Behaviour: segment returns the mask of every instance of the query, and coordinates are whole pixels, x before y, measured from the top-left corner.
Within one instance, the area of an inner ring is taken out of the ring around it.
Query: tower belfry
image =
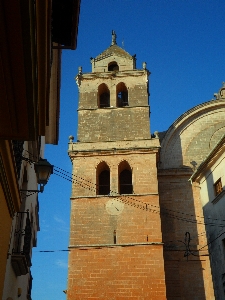
[[[79,90],[78,123],[77,142],[69,142],[69,153],[73,166],[73,181],[71,200],[71,225],[70,240],[69,273],[67,299],[134,299],[166,299],[164,271],[163,249],[160,218],[157,173],[157,165],[160,147],[158,138],[151,138],[150,129],[149,106],[149,73],[144,62],[143,69],[136,69],[136,55],[132,56],[116,44],[116,33],[112,31],[112,44],[95,58],[91,58],[92,72],[83,74],[81,68],[76,78]]]

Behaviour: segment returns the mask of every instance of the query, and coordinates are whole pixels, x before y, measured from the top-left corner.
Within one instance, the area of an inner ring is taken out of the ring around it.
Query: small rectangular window
[[[221,179],[220,177],[216,182],[215,181],[214,188],[215,194],[216,196],[220,194],[223,190]]]

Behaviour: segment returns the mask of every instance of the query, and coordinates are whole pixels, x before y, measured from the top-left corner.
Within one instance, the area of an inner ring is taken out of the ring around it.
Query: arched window
[[[104,84],[101,84],[98,88],[98,107],[101,108],[110,107],[110,92],[106,84],[102,83]]]
[[[125,161],[123,161],[119,166],[119,194],[131,194],[133,193],[132,176],[132,171],[129,164]]]
[[[110,194],[110,170],[108,166],[105,162],[102,162],[98,165],[97,170],[97,174],[96,194],[99,195],[106,195]]]
[[[122,82],[118,84],[116,88],[117,96],[117,107],[122,107],[130,105],[128,103],[128,92],[127,88],[123,82]]]
[[[117,63],[118,62],[112,61],[114,62],[110,62],[108,65],[108,71],[119,71],[119,67]]]

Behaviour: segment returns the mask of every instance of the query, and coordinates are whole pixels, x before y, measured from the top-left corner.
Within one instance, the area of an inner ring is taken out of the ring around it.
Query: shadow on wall
[[[205,201],[203,208],[205,219],[207,236],[207,240],[210,257],[210,263],[211,265],[213,282],[215,294],[216,299],[224,299],[225,295],[225,209],[224,211],[225,203],[225,191],[223,188],[221,178],[218,178],[219,174],[213,174],[210,169],[210,174],[206,178],[206,193],[202,194],[203,201]],[[204,193],[203,187],[201,189]]]
[[[162,232],[164,247],[165,277],[166,281],[167,297],[168,300],[179,299],[206,299],[205,287],[203,270],[207,269],[200,257],[196,256],[191,256],[185,257],[186,252],[186,248],[184,244],[185,240],[185,233],[189,231],[191,238],[190,246],[191,250],[197,250],[199,243],[198,234],[204,231],[204,226],[195,223],[199,221],[196,213],[202,205],[196,201],[198,191],[193,190],[190,182],[188,181],[193,172],[191,167],[182,165],[183,160],[182,153],[181,141],[176,138],[176,146],[171,142],[167,149],[167,155],[164,155],[163,160],[173,160],[169,162],[161,161],[158,171],[159,195],[160,203]]]
[[[165,268],[167,287],[167,299],[171,300],[175,297],[181,297],[181,299],[214,299],[211,270],[208,256],[188,256],[188,263],[184,257],[185,250],[184,239],[185,233],[189,232],[191,237],[190,250],[196,250],[207,245],[206,230],[210,231],[210,236],[209,240],[216,236],[214,226],[206,228],[203,217],[203,210],[200,198],[200,190],[198,184],[192,184],[189,180],[195,169],[203,162],[225,133],[225,105],[224,96],[225,86],[220,91],[220,96],[213,100],[200,104],[186,112],[178,118],[166,132],[159,135],[161,141],[160,162],[158,172],[159,192],[162,224],[163,240],[165,245],[164,250]],[[204,213],[208,215],[212,213],[212,204],[207,204],[204,208]],[[209,180],[206,194],[206,198],[212,190],[213,180]],[[223,264],[224,272],[217,278],[221,283],[221,276],[225,278],[225,269]],[[215,264],[219,264],[218,259]],[[224,294],[223,297],[217,299],[224,299]],[[220,207],[221,211],[225,209]],[[205,249],[207,254],[207,246]]]

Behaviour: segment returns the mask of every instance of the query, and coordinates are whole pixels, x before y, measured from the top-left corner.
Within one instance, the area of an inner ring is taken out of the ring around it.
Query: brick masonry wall
[[[157,177],[157,148],[150,149],[114,150],[87,152],[83,151],[70,153],[73,163],[73,174],[76,179],[73,184],[71,204],[70,247],[68,290],[68,299],[166,299],[163,252],[161,243],[162,239]],[[110,169],[111,186],[112,196],[96,196],[96,171],[98,164],[103,161],[107,162]],[[134,194],[128,195],[118,195],[118,170],[120,163],[125,160],[128,162],[132,170]],[[119,214],[112,214],[107,205],[113,200],[118,200],[122,208]]]
[[[148,151],[128,150],[124,152],[115,149],[114,151],[107,151],[105,154],[100,151],[96,151],[92,153],[70,153],[73,161],[73,174],[74,182],[72,188],[72,197],[81,196],[96,196],[96,170],[99,163],[103,161],[106,162],[110,170],[110,188],[112,192],[116,194],[118,191],[118,166],[123,160],[127,161],[131,168],[132,172],[132,179],[134,194],[153,193],[158,193],[158,188],[156,160],[156,153],[150,149]]]
[[[70,246],[78,245],[99,244],[114,244],[114,232],[116,232],[116,243],[135,243],[158,242],[162,241],[160,216],[158,202],[158,196],[139,196],[125,195],[127,196],[115,197],[81,198],[75,199],[71,202]],[[121,207],[121,213],[117,215],[111,214],[107,208],[107,203],[113,199],[116,199],[123,204]]]
[[[124,107],[122,108],[109,108],[93,110],[79,110],[78,115],[78,120],[79,124],[78,131],[78,137],[77,137],[80,142],[91,142],[108,141],[125,140],[146,139],[150,139],[150,134],[149,111],[149,107]],[[138,123],[133,121],[138,119]]]
[[[128,74],[122,72],[116,73],[112,76],[108,73],[109,74],[101,73],[94,74],[88,73],[90,74],[83,75],[79,85],[79,109],[94,109],[98,107],[98,90],[99,86],[103,83],[107,86],[110,94],[110,106],[116,107],[117,93],[117,87],[119,83],[124,83],[127,89],[128,93],[128,98],[129,106],[147,106],[149,101],[148,88],[148,77],[149,75],[147,71],[135,70]]]
[[[123,72],[116,73],[114,76],[109,77],[109,74],[102,78],[100,77],[105,75],[104,73],[88,75],[84,75],[79,86],[79,97],[78,120],[78,134],[77,139],[82,142],[91,142],[108,141],[125,140],[146,139],[150,138],[149,106],[148,83],[148,71],[133,70],[131,75],[123,75]],[[110,107],[106,108],[98,108],[98,88],[103,82],[108,87],[110,94]],[[120,108],[117,107],[117,85],[123,81],[127,89],[129,106]]]
[[[187,169],[183,170],[172,169],[170,170],[160,170],[158,178],[159,180],[159,192],[161,212],[162,231],[164,247],[165,272],[167,291],[167,300],[182,299],[210,300],[215,299],[213,289],[211,271],[208,254],[208,248],[204,247],[200,252],[196,251],[207,244],[203,214],[199,193],[199,187],[191,185],[189,179],[193,171]],[[186,232],[189,232],[191,237],[190,246],[190,250],[196,255],[189,255],[188,260],[184,256],[186,249],[184,244]]]
[[[120,300],[124,299],[135,300],[145,299],[152,300],[166,300],[163,264],[162,246],[150,245],[148,246],[116,247],[107,247],[75,249],[71,249],[69,256],[69,271],[67,300],[83,300],[88,299],[95,300],[99,299],[116,300]]]

